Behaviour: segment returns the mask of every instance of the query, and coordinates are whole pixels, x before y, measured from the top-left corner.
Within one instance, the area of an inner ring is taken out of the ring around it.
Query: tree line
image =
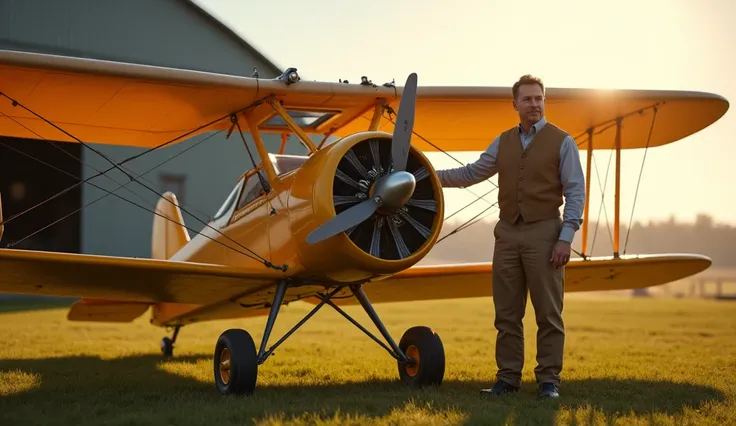
[[[628,223],[622,223],[620,227],[620,254],[687,253],[694,253],[707,255],[712,259],[714,267],[736,267],[736,226],[717,222],[709,215],[701,214],[692,222],[678,221],[673,217],[663,221],[634,222],[629,229]],[[424,263],[448,263],[491,261],[493,254],[493,230],[497,220],[483,220],[469,226],[439,242],[431,251]],[[610,256],[613,252],[613,219],[609,221],[593,222],[589,223],[588,245],[587,254],[594,256]],[[465,222],[452,219],[444,223],[441,238]],[[572,248],[577,252],[581,252],[582,228],[576,235]],[[572,257],[579,257],[575,252]]]

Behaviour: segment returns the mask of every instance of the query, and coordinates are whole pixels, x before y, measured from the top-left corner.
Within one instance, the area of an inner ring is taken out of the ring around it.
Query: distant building
[[[248,76],[257,68],[260,78],[274,78],[283,71],[245,41],[194,3],[187,0],[97,0],[93,2],[78,0],[35,2],[0,0],[0,49],[53,54]],[[79,191],[70,192],[7,225],[2,245],[15,241],[91,202],[89,206],[17,245],[22,248],[140,257],[150,257],[152,213],[85,183]],[[194,147],[196,143],[212,134],[202,134],[185,141],[150,153],[125,165],[126,169],[136,175],[152,168],[188,148],[193,148],[146,174],[142,180],[154,192],[133,181],[116,193],[152,211],[160,194],[168,190],[177,194],[182,207],[205,222],[217,211],[241,174],[252,166],[239,134],[235,132],[227,141],[222,133]],[[5,217],[26,209],[79,181],[16,152],[23,151],[84,179],[110,167],[109,162],[79,144],[59,143],[67,152],[80,159],[84,165],[43,141],[13,140],[0,137],[0,186]],[[94,148],[116,162],[139,153],[143,149],[93,144]],[[94,184],[111,191],[128,180],[118,170],[91,180]],[[193,236],[204,224],[185,212],[185,222]],[[285,153],[303,153],[303,148],[291,137]],[[272,147],[278,147],[282,141],[278,135],[265,135],[264,140]]]

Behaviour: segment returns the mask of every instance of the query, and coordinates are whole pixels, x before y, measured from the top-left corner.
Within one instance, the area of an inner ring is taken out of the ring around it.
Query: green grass
[[[480,399],[478,389],[489,386],[495,374],[493,312],[491,299],[462,301],[380,305],[376,308],[397,340],[410,325],[430,325],[441,334],[448,359],[444,384],[438,389],[408,390],[399,383],[395,361],[381,348],[328,307],[318,313],[259,368],[257,393],[251,397],[221,397],[214,387],[211,359],[214,343],[221,332],[232,327],[248,329],[259,344],[265,318],[198,324],[182,328],[173,360],[161,359],[158,344],[165,331],[148,325],[146,316],[131,324],[72,323],[65,320],[65,308],[0,313],[0,425],[24,424],[92,425],[319,424],[733,424],[736,413],[736,303],[699,300],[568,298],[565,307],[567,336],[561,400],[539,401],[533,379],[536,328],[530,306],[526,319],[526,363],[522,393],[493,400]],[[309,310],[309,306],[293,304],[282,311],[270,343],[274,342]],[[348,311],[372,331],[374,327],[358,307]]]

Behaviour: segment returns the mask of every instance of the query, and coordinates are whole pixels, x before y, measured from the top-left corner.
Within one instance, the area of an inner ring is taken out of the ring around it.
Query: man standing
[[[562,316],[564,293],[564,266],[569,262],[572,240],[580,225],[585,200],[584,177],[576,143],[570,135],[545,119],[544,110],[545,92],[543,82],[538,78],[526,74],[512,86],[513,107],[518,112],[520,123],[498,136],[476,162],[457,168],[437,171],[442,187],[467,187],[485,180],[498,173],[500,218],[494,230],[495,242],[493,260],[493,298],[495,307],[497,381],[492,388],[480,390],[482,395],[497,395],[519,391],[524,360],[524,340],[522,320],[524,316],[528,291],[534,308],[538,330],[536,379],[541,397],[557,397],[563,361],[564,327]],[[563,194],[565,203],[562,220],[559,209],[563,204]]]

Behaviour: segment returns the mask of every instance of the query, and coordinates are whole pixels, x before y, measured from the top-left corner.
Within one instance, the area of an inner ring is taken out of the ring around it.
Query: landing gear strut
[[[166,357],[173,357],[173,351],[175,342],[181,327],[182,326],[178,325],[174,327],[174,332],[172,338],[166,337],[162,338],[161,343],[161,348],[162,354]]]
[[[404,334],[398,344],[394,341],[371,304],[361,285],[351,285],[350,289],[389,345],[386,345],[330,300],[343,288],[336,288],[326,295],[319,295],[321,302],[317,305],[285,335],[266,351],[266,346],[288,286],[288,281],[283,281],[278,284],[270,310],[262,340],[258,352],[250,334],[243,330],[231,329],[224,332],[219,338],[215,347],[214,360],[214,375],[216,387],[223,394],[241,394],[250,395],[255,391],[258,365],[262,364],[273,352],[280,345],[320,309],[325,305],[329,305],[386,350],[397,362],[400,379],[411,387],[439,386],[443,379],[445,368],[445,358],[443,345],[438,335],[428,327],[419,326],[408,329]]]

